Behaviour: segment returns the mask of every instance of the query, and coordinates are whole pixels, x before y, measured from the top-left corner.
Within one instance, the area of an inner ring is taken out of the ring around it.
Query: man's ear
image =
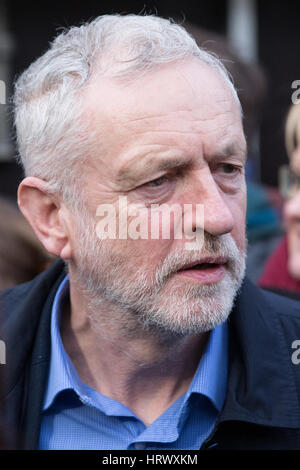
[[[69,260],[72,254],[70,239],[68,235],[68,224],[66,218],[67,213],[65,207],[63,208],[59,199],[57,199],[46,190],[47,185],[45,181],[35,177],[26,177],[21,183],[18,190],[18,203],[21,211],[30,224],[37,236],[48,252]]]

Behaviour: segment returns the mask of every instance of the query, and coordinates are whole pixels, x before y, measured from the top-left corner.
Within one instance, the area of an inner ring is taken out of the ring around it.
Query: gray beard
[[[116,246],[116,240],[99,240],[93,232],[86,229],[87,225],[79,231],[79,247],[75,257],[76,284],[88,301],[88,314],[94,329],[103,332],[108,327],[117,328],[130,337],[141,337],[145,332],[164,337],[183,337],[209,331],[227,320],[244,277],[246,254],[239,251],[233,238],[228,233],[217,238],[206,234],[204,245],[201,251],[195,250],[191,251],[183,250],[171,253],[157,267],[154,275],[148,272],[146,265],[138,268]],[[200,256],[224,256],[229,258],[225,276],[220,282],[206,285],[198,285],[174,275],[183,265],[199,260]]]

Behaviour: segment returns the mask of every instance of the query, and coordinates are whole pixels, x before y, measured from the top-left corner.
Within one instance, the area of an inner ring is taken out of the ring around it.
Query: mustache
[[[187,250],[180,250],[170,253],[161,263],[157,270],[156,279],[159,284],[163,283],[166,279],[185,267],[186,265],[198,262],[206,258],[225,258],[227,266],[230,271],[237,269],[237,265],[244,253],[239,250],[234,240],[230,234],[225,234],[217,237],[207,234],[205,237],[203,246],[201,250],[195,250],[191,251]]]

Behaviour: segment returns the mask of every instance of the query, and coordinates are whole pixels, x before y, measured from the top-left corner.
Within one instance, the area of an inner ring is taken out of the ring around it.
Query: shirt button
[[[146,446],[146,444],[142,442],[136,442],[134,445],[134,449],[137,450],[145,450]]]

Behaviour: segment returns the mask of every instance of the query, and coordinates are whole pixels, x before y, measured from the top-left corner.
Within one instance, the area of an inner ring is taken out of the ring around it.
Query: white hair
[[[221,61],[211,54],[199,48],[194,40],[183,27],[169,20],[154,16],[120,15],[105,15],[79,27],[73,27],[57,36],[46,53],[29,66],[18,79],[15,84],[14,105],[16,134],[20,160],[27,175],[36,176],[45,180],[52,191],[59,191],[65,200],[74,206],[80,182],[78,167],[82,164],[87,155],[92,136],[82,118],[84,107],[82,100],[83,89],[94,74],[122,79],[128,79],[145,73],[156,66],[195,57],[217,70],[231,88],[238,103],[238,97],[228,73]]]

